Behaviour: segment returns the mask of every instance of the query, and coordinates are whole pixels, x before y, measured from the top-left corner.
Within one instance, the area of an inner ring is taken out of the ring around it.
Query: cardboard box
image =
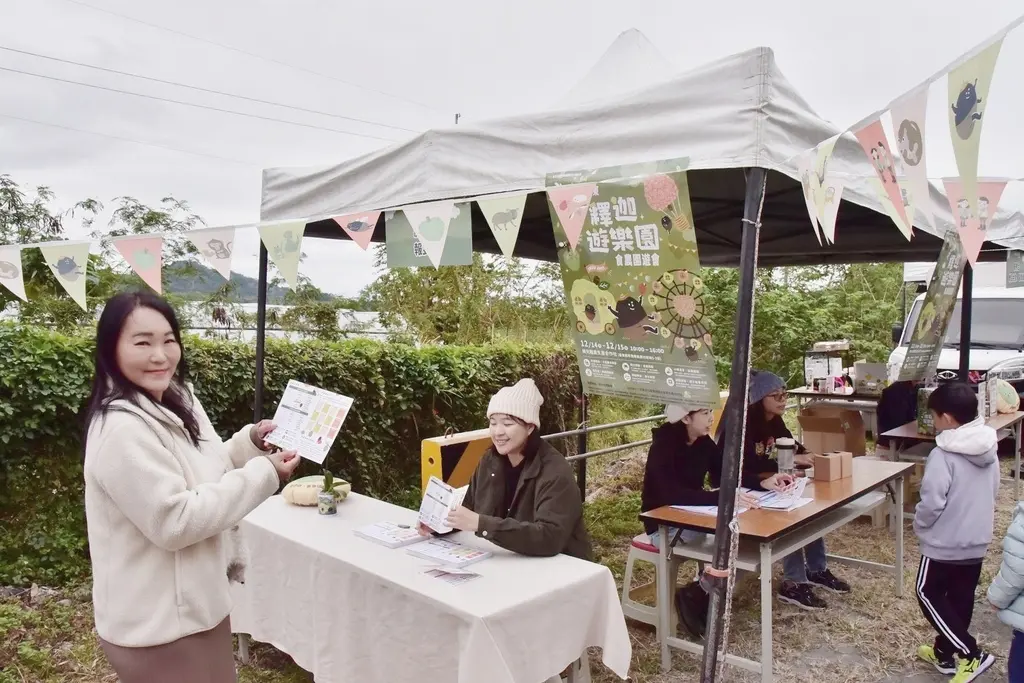
[[[866,434],[864,421],[859,411],[850,410],[837,406],[811,404],[804,407],[797,418],[803,433],[802,443],[807,450],[813,453],[831,453],[837,451],[844,451],[860,457],[866,453]]]
[[[922,434],[934,436],[936,432],[933,418],[927,406],[930,395],[934,391],[936,387],[923,387],[918,389],[917,400],[917,416],[918,432]]]
[[[829,455],[831,455],[839,458],[841,463],[841,478],[845,478],[852,477],[853,459],[853,454],[848,451],[837,451]]]
[[[854,366],[854,387],[855,393],[876,396],[880,396],[888,384],[888,371],[885,364],[878,363],[856,362]]]
[[[834,481],[842,478],[842,457],[838,454],[829,454],[821,455],[815,454],[813,457],[813,463],[814,479],[818,481]]]

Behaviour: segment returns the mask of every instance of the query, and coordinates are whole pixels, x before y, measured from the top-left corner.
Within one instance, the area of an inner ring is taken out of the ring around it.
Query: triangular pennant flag
[[[28,301],[25,290],[23,269],[20,245],[2,245],[0,249],[0,284],[23,301]]]
[[[575,249],[579,241],[582,229],[587,217],[590,204],[593,196],[597,189],[597,183],[586,183],[574,185],[551,187],[547,188],[548,199],[553,207],[571,248]]]
[[[416,238],[432,264],[436,268],[440,266],[451,221],[463,210],[468,210],[456,206],[453,200],[441,201],[405,207],[402,210],[405,214]]]
[[[301,245],[305,228],[305,221],[294,221],[285,223],[260,225],[258,229],[260,237],[268,251],[268,255],[282,276],[293,290],[297,287],[298,268],[301,256]]]
[[[86,296],[87,269],[91,245],[90,241],[68,241],[66,242],[54,242],[37,245],[55,277],[65,290],[84,311],[88,311]]]
[[[159,294],[162,293],[161,273],[162,269],[162,254],[163,238],[159,236],[130,236],[111,240],[113,244],[140,278]]]
[[[909,213],[912,218],[917,208],[921,210],[928,225],[934,228],[935,224],[930,195],[930,186],[928,181],[925,144],[925,130],[928,89],[925,88],[894,104],[891,111],[897,149],[902,160],[906,181],[901,181],[901,187],[907,191],[915,210]]]
[[[829,243],[835,243],[835,236],[837,216],[845,186],[845,182],[834,176],[827,176],[820,190],[821,202],[818,216],[823,234]]]
[[[185,234],[208,263],[213,268],[227,280],[230,280],[233,251],[233,245],[235,238],[235,226],[198,229]]]
[[[823,222],[823,215],[825,208],[826,197],[825,196],[827,179],[830,175],[828,171],[831,158],[835,145],[839,137],[838,133],[817,146],[814,166],[813,193],[815,212],[817,222],[827,241],[832,242],[834,238],[834,221],[830,237]],[[833,196],[836,191],[833,188]]]
[[[963,179],[943,178],[943,183],[953,216],[954,222],[964,250],[964,254],[973,267],[976,263],[985,239],[985,233],[990,219],[995,213],[1007,180],[977,180],[976,187],[979,197],[979,212],[972,209],[965,195]]]
[[[949,123],[957,167],[962,183],[962,194],[972,208],[977,207],[977,173],[981,131],[989,101],[989,90],[995,66],[1002,43],[1000,39],[963,64],[948,73],[948,111]]]
[[[354,242],[359,245],[361,249],[366,250],[371,242],[381,211],[370,211],[334,217],[333,219]]]
[[[876,120],[854,133],[873,166],[881,185],[882,191],[886,196],[892,209],[890,214],[897,226],[909,240],[912,236],[912,228],[906,214],[904,199],[897,177],[897,168],[880,119]]]
[[[816,197],[818,193],[816,185],[816,176],[812,167],[812,162],[809,154],[800,157],[797,161],[801,184],[806,207],[811,224],[819,245],[823,244],[817,216],[816,203]]]
[[[507,257],[512,257],[523,217],[527,193],[487,198],[477,198],[477,203],[489,225],[502,252]]]

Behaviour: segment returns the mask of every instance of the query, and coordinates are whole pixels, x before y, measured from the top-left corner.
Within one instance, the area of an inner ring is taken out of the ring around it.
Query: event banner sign
[[[956,303],[961,278],[966,260],[963,246],[956,230],[950,230],[947,234],[920,311],[916,320],[905,359],[900,370],[899,381],[929,381],[935,373],[951,316]]]
[[[584,392],[661,403],[683,403],[689,406],[718,407],[720,403],[711,336],[706,315],[706,299],[690,203],[686,171],[688,158],[651,164],[617,167],[547,176],[549,187],[597,183],[576,248],[571,246],[555,206],[549,203]]]
[[[1013,288],[1024,287],[1024,251],[1014,250],[1007,251],[1006,270],[1006,288]]]

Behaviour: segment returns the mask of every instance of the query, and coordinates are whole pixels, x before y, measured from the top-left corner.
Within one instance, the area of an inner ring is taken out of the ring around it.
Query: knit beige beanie
[[[500,389],[490,400],[487,412],[487,417],[497,414],[504,414],[519,418],[529,424],[540,427],[540,408],[544,400],[532,379],[527,378],[521,380],[513,386]]]

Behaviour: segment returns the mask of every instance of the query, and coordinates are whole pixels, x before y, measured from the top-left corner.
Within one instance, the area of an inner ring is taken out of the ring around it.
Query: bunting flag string
[[[21,255],[22,246],[18,245],[5,245],[0,247],[0,284],[23,301],[28,301],[25,290],[23,267]]]
[[[306,224],[305,220],[271,224],[263,224],[258,227],[260,238],[268,251],[268,255],[282,276],[292,289],[297,288],[298,270],[301,254],[301,245]]]
[[[231,273],[231,264],[233,255],[236,226],[220,227],[206,228],[190,231],[186,235],[189,240],[196,248],[209,265],[217,271],[226,281],[230,281]]]
[[[145,235],[114,238],[112,243],[140,278],[160,295],[162,292],[162,255],[163,237],[159,235]]]
[[[54,276],[64,289],[84,311],[88,311],[86,296],[87,271],[91,241],[64,241],[44,243],[36,245],[40,250],[46,263],[50,268]]]

